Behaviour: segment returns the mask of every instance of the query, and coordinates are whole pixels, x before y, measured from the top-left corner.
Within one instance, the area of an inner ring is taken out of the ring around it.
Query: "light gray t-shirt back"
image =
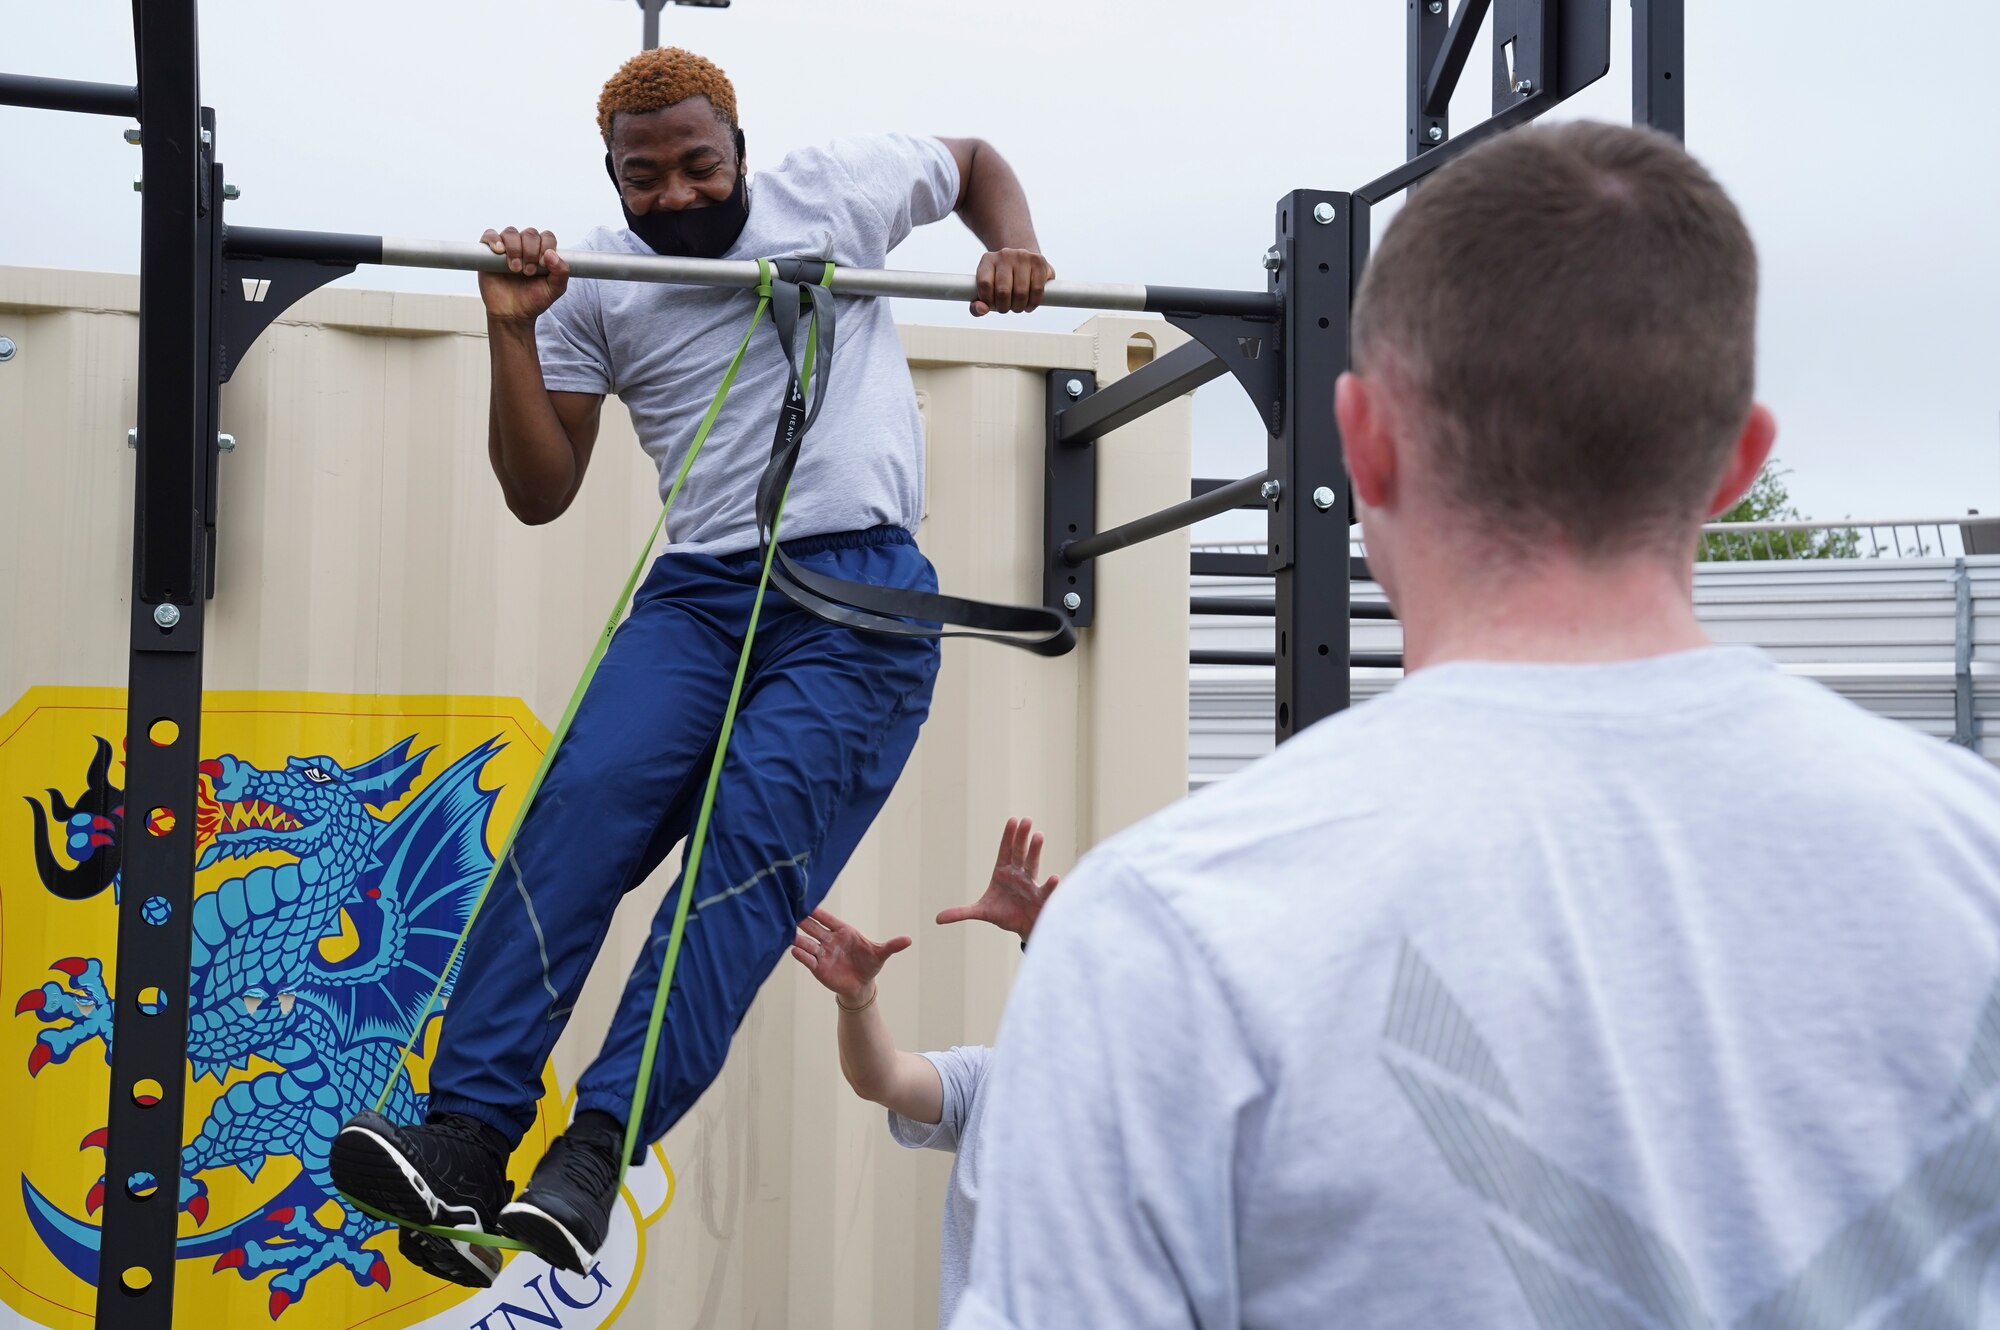
[[[754,312],[757,296],[748,290],[576,279],[537,325],[545,386],[553,391],[616,395],[625,403],[642,446],[658,465],[663,500]],[[923,445],[913,386],[887,301],[836,297],[836,349],[824,407],[804,445],[780,528],[781,537],[793,538],[891,525],[914,531],[921,517]],[[934,138],[892,134],[851,138],[789,154],[775,171],[752,173],[747,225],[725,259],[810,257],[849,267],[879,267],[913,228],[951,215],[959,189],[958,171],[948,149]],[[729,398],[668,518],[669,548],[723,555],[755,547],[754,489],[766,463],[789,371],[767,316],[754,333]],[[650,254],[639,237],[623,227],[595,229],[577,249]]]
[[[1744,648],[1716,648],[1608,666],[1444,664],[1294,739],[1269,759],[1116,838],[1078,867],[1039,922],[1004,1018],[985,1095],[980,1209],[972,1275],[957,1327],[1416,1327],[1809,1330],[1996,1325],[2000,1245],[2000,772],[1974,755],[1871,716]]]
[[[922,1054],[936,1067],[944,1089],[940,1123],[927,1125],[891,1111],[887,1117],[892,1138],[905,1147],[949,1151],[955,1154],[943,1218],[940,1251],[939,1326],[949,1323],[968,1278],[978,1194],[978,1160],[981,1123],[985,1101],[982,1090],[992,1050],[983,1046],[958,1046],[947,1051]]]

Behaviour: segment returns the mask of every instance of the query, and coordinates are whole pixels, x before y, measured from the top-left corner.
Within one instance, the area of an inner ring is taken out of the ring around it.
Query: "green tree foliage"
[[[1860,531],[1853,529],[1838,530],[1705,533],[1698,557],[1704,561],[1787,560],[1855,558],[1859,555]],[[1790,474],[1787,469],[1768,463],[1743,498],[1716,520],[1725,524],[1805,521],[1791,500],[1784,477]]]

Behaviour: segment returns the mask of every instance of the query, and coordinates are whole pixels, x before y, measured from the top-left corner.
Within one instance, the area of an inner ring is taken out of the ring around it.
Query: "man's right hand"
[[[802,921],[790,953],[843,1003],[851,1008],[864,1005],[871,996],[874,982],[889,957],[909,947],[913,940],[906,935],[878,944],[822,907]]]
[[[510,273],[479,273],[479,290],[490,320],[532,323],[562,295],[569,279],[569,266],[557,250],[556,234],[531,228],[520,230],[511,226],[502,231],[486,230],[480,242],[509,260]]]

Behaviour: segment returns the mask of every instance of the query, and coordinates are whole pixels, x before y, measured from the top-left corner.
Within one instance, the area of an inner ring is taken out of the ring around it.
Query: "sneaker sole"
[[[568,1226],[539,1208],[524,1201],[513,1201],[503,1208],[497,1223],[500,1232],[522,1243],[551,1266],[579,1275],[587,1274],[595,1255],[595,1249],[586,1248]]]
[[[445,1239],[431,1234],[400,1228],[399,1250],[402,1256],[420,1270],[457,1285],[481,1289],[491,1287],[501,1267],[502,1259],[499,1250],[470,1243]]]

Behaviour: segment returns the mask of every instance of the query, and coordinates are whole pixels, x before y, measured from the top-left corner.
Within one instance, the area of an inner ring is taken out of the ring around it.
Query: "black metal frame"
[[[1538,115],[1603,73],[1608,62],[1608,0],[1457,0],[1409,0],[1407,83],[1407,162],[1352,193],[1293,192],[1278,202],[1268,299],[1149,287],[1147,305],[1195,339],[1100,391],[1087,371],[1049,374],[1044,556],[1047,603],[1070,606],[1079,626],[1091,622],[1094,556],[1249,502],[1252,483],[1269,515],[1266,554],[1195,554],[1192,572],[1273,577],[1270,601],[1190,600],[1194,613],[1271,613],[1276,622],[1273,652],[1197,652],[1192,659],[1276,665],[1278,739],[1346,707],[1351,666],[1397,664],[1396,654],[1351,652],[1350,621],[1391,616],[1385,605],[1354,605],[1349,589],[1368,569],[1348,552],[1350,497],[1331,403],[1333,381],[1348,363],[1349,307],[1370,247],[1369,206],[1409,186],[1468,147]],[[127,748],[127,826],[118,930],[114,1038],[97,1321],[126,1330],[170,1330],[172,1316],[182,1124],[205,600],[214,593],[218,392],[262,329],[298,296],[381,256],[379,239],[237,228],[226,248],[213,113],[200,105],[197,0],[133,0],[138,87],[0,74],[0,104],[139,118],[145,168],[141,254],[140,379]],[[1241,383],[1270,432],[1267,472],[1236,482],[1197,482],[1189,501],[1107,533],[1096,532],[1096,438],[1227,372]],[[1633,120],[1679,136],[1684,133],[1683,0],[1633,0]],[[1494,116],[1453,139],[1445,111],[1488,7],[1495,13]],[[141,1008],[137,996],[151,986],[162,998]]]

